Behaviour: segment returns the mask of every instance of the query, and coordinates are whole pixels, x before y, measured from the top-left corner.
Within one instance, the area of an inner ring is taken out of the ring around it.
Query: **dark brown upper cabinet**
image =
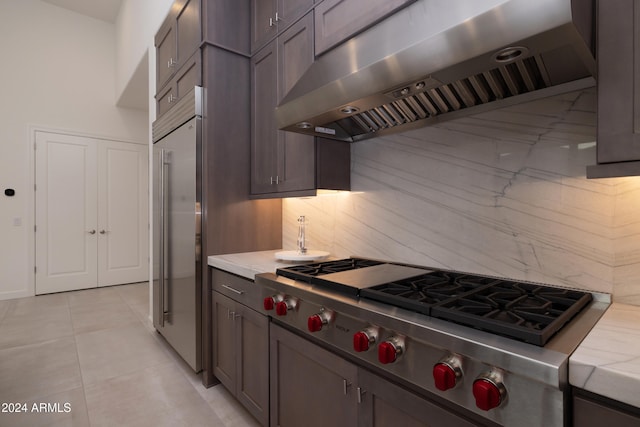
[[[173,5],[169,14],[161,26],[155,37],[156,57],[156,93],[158,93],[181,68],[199,47],[202,39],[200,13],[200,0],[176,0]]]
[[[313,136],[281,131],[277,129],[274,116],[274,110],[278,103],[314,61],[313,48],[313,18],[311,12],[285,31],[252,58],[252,159],[251,192],[253,197],[287,197],[315,195],[318,188],[326,188],[344,190],[350,190],[350,148],[348,144],[331,141],[318,141]]]
[[[597,178],[640,175],[640,42],[640,4],[634,0],[609,0],[598,2],[598,34],[597,38],[598,78],[597,92],[598,96],[597,151],[597,165],[587,167],[587,178]]]
[[[320,55],[335,46],[363,31],[394,12],[416,1],[417,0],[325,0],[318,4],[315,10],[315,47],[316,55]]]
[[[251,44],[251,51],[255,52],[272,40],[281,32],[285,30],[308,12],[313,6],[315,0],[252,0]]]

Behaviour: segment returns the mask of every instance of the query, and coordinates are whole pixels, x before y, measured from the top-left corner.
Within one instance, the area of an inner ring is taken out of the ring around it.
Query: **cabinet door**
[[[358,384],[362,392],[362,402],[359,406],[359,427],[381,427],[392,426],[415,427],[441,426],[454,427],[470,427],[477,425],[451,413],[439,406],[412,393],[376,375],[361,369],[358,374]]]
[[[237,378],[236,371],[236,333],[234,329],[234,317],[236,314],[236,303],[232,300],[214,291],[213,294],[213,317],[214,321],[213,332],[213,368],[214,374],[220,381],[234,396],[236,392],[236,382]]]
[[[357,369],[354,365],[335,355],[272,323],[270,332],[271,398],[271,425],[284,427],[315,426],[355,426],[357,421],[357,409],[355,384]]]
[[[315,0],[276,0],[277,4],[276,8],[278,20],[278,29],[280,30],[284,29],[301,17],[313,6]]]
[[[196,52],[186,63],[162,89],[156,96],[156,117],[158,118],[168,111],[183,96],[194,88],[194,86],[201,84],[201,65],[199,52]]]
[[[385,17],[417,0],[325,0],[315,8],[315,38],[316,56],[371,26]]]
[[[170,15],[165,21],[155,37],[156,57],[156,92],[166,84],[176,69],[177,60],[176,53],[176,39],[175,28],[173,25],[173,20]]]
[[[158,118],[168,111],[171,107],[173,103],[173,100],[176,96],[175,91],[175,86],[171,84],[167,84],[161,91],[156,94],[156,117]]]
[[[237,351],[238,374],[237,379],[237,398],[250,413],[264,426],[268,425],[269,419],[269,321],[267,317],[247,307],[237,304],[240,317],[236,317]]]
[[[277,47],[275,41],[252,58],[252,85],[251,89],[252,95],[251,105],[252,111],[251,160],[251,194],[270,193],[276,191],[277,153],[277,130],[274,115],[277,96]]]
[[[304,190],[310,190],[315,188],[315,137],[291,132],[278,131],[278,160],[277,175],[279,177],[278,192]],[[313,14],[310,13],[287,30],[278,37],[278,103],[295,84],[314,61],[313,44]]]
[[[201,85],[201,73],[200,56],[199,52],[197,52],[189,58],[180,70],[174,79],[175,81],[175,99],[171,102],[176,102],[181,99],[184,95],[188,93],[197,85]]]
[[[252,0],[251,33],[251,48],[252,52],[256,51],[271,39],[275,37],[277,33],[277,27],[275,21],[276,5],[274,0]]]
[[[640,42],[640,4],[634,0],[599,1],[598,12],[598,96],[597,155],[598,163],[604,163],[640,160]]]
[[[200,19],[200,0],[187,0],[183,7],[176,18],[177,48],[177,55],[178,67],[182,67],[187,61],[198,47],[202,39]]]
[[[631,427],[640,425],[640,415],[634,414],[616,406],[624,406],[618,402],[598,398],[600,401],[581,396],[574,396],[573,401],[573,425],[577,427],[599,427],[604,426],[627,427]]]

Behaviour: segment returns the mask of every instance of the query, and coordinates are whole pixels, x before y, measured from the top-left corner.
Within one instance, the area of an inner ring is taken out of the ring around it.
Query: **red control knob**
[[[386,341],[381,343],[378,347],[378,360],[383,364],[387,364],[392,363],[396,361],[398,356],[402,352],[402,348],[396,343],[390,341]]]
[[[353,339],[353,347],[356,352],[360,352],[367,351],[370,345],[370,337],[365,331],[361,331],[354,334]]]
[[[457,375],[455,370],[450,366],[444,363],[439,363],[434,366],[433,371],[434,382],[437,389],[444,391],[454,388],[456,385],[457,379]]]
[[[316,314],[317,315],[313,315],[308,318],[308,330],[311,332],[317,332],[321,330],[324,324],[323,320],[321,316]]]
[[[491,409],[496,408],[501,404],[503,396],[503,391],[495,384],[487,379],[476,379],[473,384],[473,394],[475,398],[477,407],[483,410],[487,411]]]
[[[317,332],[322,330],[323,326],[328,324],[330,320],[331,320],[333,316],[333,312],[331,310],[327,310],[323,307],[319,313],[309,316],[308,321],[308,330],[311,332]]]
[[[273,310],[275,306],[275,302],[273,297],[266,297],[265,299],[264,297],[263,303],[264,309],[268,311]]]
[[[275,307],[276,311],[276,314],[279,316],[286,316],[289,308],[286,302],[284,301],[280,301],[282,302],[278,302]]]

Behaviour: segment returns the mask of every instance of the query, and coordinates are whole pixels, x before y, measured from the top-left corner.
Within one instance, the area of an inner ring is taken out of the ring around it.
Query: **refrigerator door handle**
[[[159,278],[158,321],[161,327],[164,327],[164,322],[168,315],[166,308],[165,295],[167,292],[168,281],[166,277],[166,235],[165,237],[167,219],[166,198],[166,178],[165,174],[166,158],[166,149],[161,149],[159,155],[159,163],[158,167],[159,175],[159,213],[160,219],[158,248],[159,246]]]

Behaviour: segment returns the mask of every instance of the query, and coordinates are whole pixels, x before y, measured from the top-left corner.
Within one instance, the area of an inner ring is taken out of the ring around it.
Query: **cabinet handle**
[[[168,68],[171,68],[177,64],[177,62],[172,58],[170,58],[167,63]]]
[[[282,20],[280,18],[278,12],[276,12],[275,17],[275,21],[276,23]]]
[[[357,400],[358,404],[361,404],[363,400],[362,398],[365,393],[366,395],[366,391],[361,388],[362,387],[357,387]]]
[[[236,289],[230,286],[226,285],[222,285],[222,287],[231,291],[239,295],[243,295],[244,293],[245,292]]]
[[[279,176],[276,176],[274,181],[274,177],[270,177],[270,184],[272,185],[277,184],[275,185],[279,184],[280,180],[279,181]]]
[[[269,18],[269,27],[273,27],[275,24],[273,18]]]
[[[171,94],[167,97],[168,103],[171,103],[175,101],[176,99],[173,94]]]
[[[348,382],[348,380],[347,379],[343,379],[343,394],[346,395],[348,394],[348,386],[349,388],[352,384]]]

